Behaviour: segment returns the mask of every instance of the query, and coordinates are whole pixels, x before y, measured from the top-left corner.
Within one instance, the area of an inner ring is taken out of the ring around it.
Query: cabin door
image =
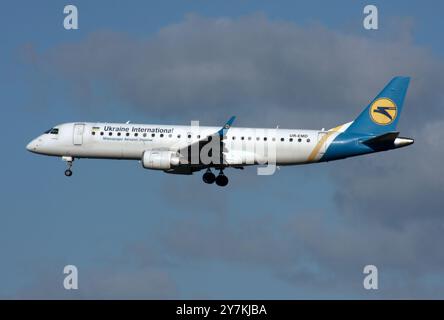
[[[73,144],[76,145],[82,145],[83,141],[84,127],[86,126],[83,124],[76,124],[74,125],[73,138]]]

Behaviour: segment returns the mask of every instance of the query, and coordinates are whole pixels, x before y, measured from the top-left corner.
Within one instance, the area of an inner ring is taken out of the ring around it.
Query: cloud
[[[444,138],[442,131],[444,124],[441,120],[428,122],[422,129],[415,131],[413,135],[416,141],[414,145],[408,148],[370,156],[357,160],[334,164],[336,171],[332,171],[332,175],[341,187],[337,189],[337,202],[340,207],[353,215],[370,220],[380,220],[395,226],[401,226],[405,223],[414,220],[422,221],[430,219],[440,224],[442,215],[440,195],[444,189],[444,170],[440,162],[444,153],[438,141]]]
[[[402,229],[393,229],[382,222],[376,223],[361,222],[338,213],[319,210],[311,211],[297,211],[291,216],[274,213],[262,213],[260,209],[256,208],[249,214],[225,221],[205,220],[194,213],[170,223],[170,232],[158,236],[162,240],[165,252],[174,257],[178,266],[184,263],[198,263],[202,261],[220,262],[263,270],[280,280],[304,292],[302,296],[308,298],[357,297],[402,298],[423,297],[441,297],[443,288],[441,267],[444,262],[444,256],[439,244],[442,239],[443,226],[429,221],[406,223]],[[380,282],[381,290],[370,295],[362,286],[364,265],[375,264],[380,272]],[[262,298],[266,299],[280,296],[262,291]],[[427,278],[438,279],[430,284]]]
[[[275,125],[277,121],[286,126],[331,126],[351,120],[383,86],[393,75],[406,74],[414,77],[410,103],[421,101],[421,105],[436,103],[437,92],[431,92],[444,82],[441,76],[442,65],[426,50],[402,39],[398,41],[383,41],[342,33],[317,25],[302,27],[293,23],[271,20],[260,14],[233,19],[227,18],[206,18],[191,14],[182,22],[164,27],[156,34],[140,38],[117,32],[94,32],[79,42],[61,44],[44,51],[37,58],[34,51],[30,61],[37,65],[42,73],[51,75],[65,83],[80,103],[91,108],[102,108],[111,100],[151,116],[169,118],[173,115],[187,121],[191,118],[205,120],[225,119],[227,115],[236,114],[247,124]],[[431,116],[439,110],[432,109],[427,115]],[[422,118],[423,113],[417,113],[418,118]]]

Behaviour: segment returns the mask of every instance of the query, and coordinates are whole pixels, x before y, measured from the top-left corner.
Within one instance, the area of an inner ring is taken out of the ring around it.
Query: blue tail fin
[[[396,126],[400,116],[403,106],[404,99],[407,91],[410,79],[409,77],[394,77],[367,107],[353,122],[347,130],[349,132],[371,134],[378,135],[383,133],[396,131]]]

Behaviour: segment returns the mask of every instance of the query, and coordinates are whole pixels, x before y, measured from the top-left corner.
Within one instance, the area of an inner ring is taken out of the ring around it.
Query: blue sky
[[[3,4],[1,27],[0,74],[3,124],[6,144],[1,160],[0,247],[0,298],[264,298],[268,299],[329,298],[443,297],[444,279],[440,268],[444,258],[436,246],[442,239],[439,196],[443,186],[442,169],[437,160],[426,161],[418,155],[426,153],[439,160],[438,142],[430,135],[442,136],[442,97],[443,43],[440,39],[443,22],[439,16],[444,4],[432,1],[373,1],[379,8],[380,30],[371,32],[362,29],[364,1],[185,1],[74,1],[79,10],[79,31],[63,30],[63,1],[10,1]],[[185,123],[197,119],[212,125],[222,124],[233,112],[239,115],[238,126],[330,127],[353,119],[395,72],[412,75],[412,92],[400,125],[403,134],[418,139],[413,148],[334,163],[284,168],[271,177],[257,176],[254,169],[228,171],[231,185],[223,190],[203,185],[200,174],[182,177],[144,170],[138,162],[87,160],[75,161],[73,178],[63,176],[65,165],[60,159],[32,155],[24,147],[33,138],[55,124],[74,121],[131,121],[142,123]],[[157,75],[165,65],[196,66],[195,56],[211,64],[229,67],[234,60],[242,66],[251,59],[254,72],[273,81],[265,83],[246,73],[241,91],[226,84],[238,81],[238,73],[212,79],[204,91],[191,72],[189,82]],[[368,263],[380,266],[380,290],[371,293],[362,288],[362,267]],[[69,293],[62,288],[63,268],[68,263],[79,268],[79,291]],[[372,202],[388,187],[391,198],[379,205]],[[306,60],[296,57],[282,63],[286,52],[299,52]],[[277,41],[272,54],[260,43]],[[255,29],[263,31],[263,40],[253,41]],[[150,92],[149,81],[159,82],[159,88]],[[156,95],[158,89],[168,89],[168,96]],[[129,70],[140,70],[134,81]],[[411,208],[423,208],[420,218]],[[296,79],[288,89],[286,79]],[[314,48],[314,52],[305,52],[302,47]],[[424,247],[432,253],[424,257]]]

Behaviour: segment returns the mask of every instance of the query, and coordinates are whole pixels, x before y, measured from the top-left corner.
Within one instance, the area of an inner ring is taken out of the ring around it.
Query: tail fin
[[[378,135],[383,133],[396,131],[396,126],[403,107],[404,100],[408,87],[410,79],[409,77],[394,77],[367,107],[353,122],[347,130],[349,132],[372,134]]]

